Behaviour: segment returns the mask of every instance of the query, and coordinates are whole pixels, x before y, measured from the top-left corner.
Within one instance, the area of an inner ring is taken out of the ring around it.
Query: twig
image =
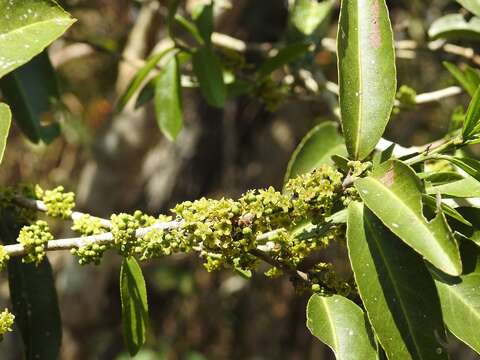
[[[14,202],[18,205],[30,209],[43,212],[47,212],[47,207],[45,203],[40,200],[31,199],[17,195],[14,199]],[[111,228],[111,224],[110,220],[98,217],[91,216],[92,219],[101,221],[101,226],[107,228]],[[74,221],[79,219],[87,214],[81,212],[75,211],[71,214],[70,218]]]
[[[79,248],[87,245],[98,244],[106,244],[114,241],[113,235],[110,231],[102,234],[80,237],[69,238],[52,240],[47,243],[45,247],[46,252],[47,251],[69,250],[73,248]],[[140,238],[154,230],[170,230],[181,227],[183,223],[182,221],[172,221],[168,222],[158,223],[148,227],[136,229],[135,237]],[[25,254],[26,252],[22,244],[15,244],[13,245],[8,245],[4,246],[4,250],[11,256],[20,256]]]
[[[268,254],[258,249],[253,249],[249,251],[252,255],[260,259],[269,264],[282,270],[288,274],[308,284],[311,284],[308,274],[300,270],[291,268],[275,259]]]
[[[476,54],[473,48],[464,47],[448,43],[442,40],[429,42],[426,47],[419,45],[416,41],[410,40],[401,40],[395,42],[395,47],[397,51],[397,56],[402,58],[411,59],[415,57],[411,55],[419,50],[438,51],[442,51],[449,54],[460,56],[471,61],[477,65],[480,65],[480,55]],[[324,38],[321,42],[322,46],[328,51],[336,53],[337,49],[336,40],[332,38]]]

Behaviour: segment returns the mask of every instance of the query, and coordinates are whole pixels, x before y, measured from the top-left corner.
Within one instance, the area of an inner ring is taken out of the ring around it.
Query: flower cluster
[[[28,226],[24,226],[20,231],[17,240],[20,244],[22,244],[27,254],[23,257],[22,261],[26,263],[34,263],[38,265],[42,262],[45,257],[45,246],[48,241],[53,239],[53,237],[46,222],[41,220],[39,220],[33,224]]]
[[[12,327],[14,322],[15,316],[6,309],[4,311],[0,313],[0,341],[2,340],[4,335],[8,332],[12,331]]]
[[[143,260],[178,253],[198,252],[205,260],[205,266],[209,272],[226,266],[245,273],[255,270],[259,258],[258,251],[265,252],[272,260],[273,267],[267,272],[267,276],[276,276],[287,270],[296,268],[311,254],[328,246],[331,241],[344,238],[343,226],[332,226],[327,219],[349,196],[342,187],[343,174],[330,166],[322,166],[315,170],[290,180],[286,183],[283,193],[272,188],[248,191],[237,200],[223,198],[218,200],[202,198],[195,201],[185,201],[172,209],[173,217],[162,216],[155,218],[137,211],[133,214],[120,213],[111,217],[111,225],[109,229],[101,219],[88,215],[75,218],[72,229],[85,236],[94,236],[110,231],[113,241],[92,241],[81,247],[70,250],[79,258],[80,264],[99,263],[106,249],[115,249],[123,256],[136,256]],[[45,221],[39,221],[21,229],[18,240],[27,249],[24,261],[40,263],[45,255],[45,244],[53,238]],[[36,195],[41,197],[47,206],[49,215],[63,218],[71,216],[74,199],[73,193],[64,193],[62,186],[50,191],[36,190]],[[316,270],[311,277],[320,283],[331,281],[324,277],[331,273],[323,268]],[[349,164],[355,174],[365,171],[361,164]],[[172,226],[161,226],[170,221]],[[0,250],[0,266],[3,257]]]
[[[36,190],[36,196],[42,200],[46,206],[47,210],[46,213],[50,216],[55,218],[59,218],[66,219],[70,217],[73,209],[75,205],[75,196],[73,192],[65,192],[63,186],[59,186],[52,190],[43,191],[38,185],[35,190]]]
[[[146,227],[154,224],[156,220],[153,216],[144,215],[141,211],[137,210],[133,215],[122,213],[115,215],[115,214],[111,216],[112,227],[111,230],[114,240],[114,247],[124,256],[131,256],[135,251],[136,245],[137,243],[136,230],[142,227]]]

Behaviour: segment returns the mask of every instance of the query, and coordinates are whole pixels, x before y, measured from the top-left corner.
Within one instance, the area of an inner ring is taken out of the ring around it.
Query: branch
[[[45,250],[48,251],[69,250],[73,248],[79,248],[87,245],[96,244],[107,244],[115,241],[111,232],[101,234],[82,237],[78,237],[52,240],[45,245]],[[135,237],[140,238],[154,230],[169,230],[181,227],[184,221],[172,221],[168,222],[158,223],[148,227],[136,229]],[[4,249],[9,256],[20,256],[26,254],[26,252],[22,244],[16,244],[12,245],[8,245],[4,246]]]
[[[18,205],[22,207],[34,210],[43,212],[47,212],[47,208],[46,204],[42,201],[28,198],[18,195],[14,197],[14,202]],[[92,219],[99,220],[101,223],[102,227],[111,228],[111,224],[110,220],[93,216],[91,216]],[[88,215],[74,210],[69,218],[73,221],[77,220],[83,216]]]
[[[480,55],[476,54],[473,48],[464,47],[448,43],[443,40],[434,41],[427,43],[427,46],[422,46],[415,41],[410,40],[395,41],[395,47],[397,51],[397,57],[401,58],[412,59],[416,58],[415,51],[421,50],[436,51],[442,51],[449,54],[460,56],[471,61],[477,65],[480,65]],[[321,44],[326,50],[331,52],[336,53],[337,49],[336,40],[332,38],[322,38]]]

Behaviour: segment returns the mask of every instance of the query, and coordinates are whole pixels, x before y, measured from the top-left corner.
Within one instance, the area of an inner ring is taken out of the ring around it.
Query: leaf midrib
[[[339,348],[338,345],[338,339],[336,333],[335,328],[333,325],[333,318],[329,309],[329,307],[324,298],[320,296],[320,298],[324,306],[326,315],[327,315],[328,321],[329,326],[332,334],[332,338],[333,342],[332,347],[336,354],[337,353]]]
[[[386,271],[391,283],[392,288],[393,288],[401,308],[402,314],[404,318],[406,323],[413,343],[417,354],[422,359],[421,347],[417,343],[412,331],[413,327],[409,320],[404,302],[401,293],[397,287],[389,262],[385,261],[388,259],[383,252],[377,237],[375,234],[375,230],[368,221],[367,225],[369,229],[376,246],[379,254],[385,266]]]
[[[52,23],[58,24],[59,19],[60,20],[65,22],[65,25],[70,25],[74,23],[75,21],[76,20],[70,17],[65,13],[65,18],[60,17],[56,18],[53,18],[32,23],[29,24],[21,27],[16,28],[10,31],[2,33],[0,33],[0,35],[7,37],[6,41],[7,39],[8,41],[8,36],[9,36],[18,32],[23,32],[32,27],[37,27],[35,26],[54,22]]]
[[[438,240],[432,234],[428,225],[430,225],[423,218],[423,216],[416,213],[411,207],[404,203],[400,197],[398,197],[396,193],[392,191],[381,182],[377,179],[373,177],[369,177],[364,180],[369,180],[373,181],[379,185],[382,189],[392,197],[397,200],[401,207],[407,212],[414,215],[414,217],[421,226],[425,231],[429,238],[433,240],[433,244],[436,244],[436,248],[439,249],[442,257],[448,260],[448,262],[452,268],[456,269],[456,266],[451,260],[444,250],[436,240]],[[398,229],[392,228],[390,224],[384,221],[379,217],[382,222],[394,233],[404,240],[406,242],[398,233]],[[415,245],[408,243],[411,246],[415,249]],[[427,257],[424,253],[423,256]],[[428,257],[431,258],[430,254]],[[365,199],[363,199],[366,203]],[[422,216],[422,218],[418,217]]]

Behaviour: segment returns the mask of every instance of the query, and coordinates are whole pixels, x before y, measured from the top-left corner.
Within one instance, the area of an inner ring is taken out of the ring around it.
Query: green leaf
[[[134,356],[145,342],[146,336],[146,328],[148,320],[148,308],[147,295],[145,281],[143,277],[141,269],[134,257],[124,258],[120,273],[120,290],[122,309],[122,319],[124,336],[128,350],[131,356]]]
[[[429,191],[429,193],[434,194],[438,192],[443,195],[450,197],[459,198],[463,198],[480,197],[480,182],[471,177],[467,177],[467,178],[455,181],[432,187]]]
[[[45,0],[25,0],[12,2],[11,0],[0,0],[0,12],[2,19],[0,23],[0,78],[29,61],[36,55],[43,51],[46,47],[65,32],[75,21],[72,17],[53,1]]]
[[[448,328],[454,335],[480,354],[480,339],[479,335],[480,319],[480,263],[477,250],[472,252],[477,256],[477,262],[474,271],[468,274],[457,277],[452,277],[432,271],[440,299],[443,314],[443,318]]]
[[[395,147],[395,143],[392,143],[389,147],[382,151],[375,152],[372,159],[372,167],[375,168],[381,164],[391,159],[393,156],[394,151]]]
[[[60,129],[59,124],[53,121],[53,114],[52,105],[59,100],[59,91],[55,72],[50,62],[47,52],[45,51],[26,64],[7,75],[0,80],[0,88],[6,100],[11,107],[13,114],[14,120],[24,133],[31,141],[36,143],[41,140],[48,144],[60,134]],[[49,125],[43,125],[46,121]]]
[[[204,40],[197,27],[196,24],[179,14],[175,14],[174,18],[177,24],[178,24],[185,30],[189,33],[190,33],[197,43],[203,46],[205,44]]]
[[[336,123],[328,121],[320,124],[311,129],[302,140],[293,153],[288,165],[284,180],[285,183],[290,179],[302,174],[309,172],[318,167],[325,164],[332,165],[331,155],[346,155],[346,150],[343,139],[338,132],[338,127]]]
[[[350,300],[339,295],[327,296],[322,296],[315,294],[310,297],[307,306],[307,327],[313,335],[331,348],[334,352],[337,360],[354,360],[361,359],[363,360],[376,359],[376,346],[364,313],[361,308]]]
[[[144,65],[137,72],[133,78],[130,82],[126,89],[119,99],[116,106],[116,111],[121,112],[124,108],[128,102],[137,91],[149,74],[157,65],[162,58],[170,52],[174,50],[174,48],[168,48],[158,53],[151,55]]]
[[[194,72],[199,82],[201,93],[209,105],[220,108],[223,107],[226,99],[226,88],[224,83],[221,65],[218,58],[209,47],[202,47],[193,53],[192,60]]]
[[[211,36],[213,32],[214,28],[214,14],[213,9],[214,11],[213,3],[205,4],[200,3],[196,7],[192,13],[193,18],[199,34],[203,40],[206,45],[210,46],[211,42]]]
[[[11,114],[10,109],[8,105],[3,103],[0,103],[0,163],[2,162],[4,151],[6,147],[6,144],[10,126],[11,122]]]
[[[356,181],[355,185],[360,195],[370,210],[374,212],[391,231],[423,256],[435,266],[445,272],[452,275],[460,275],[462,267],[458,246],[454,237],[450,230],[443,213],[440,210],[433,220],[427,221],[423,215],[422,206],[422,198],[423,188],[421,183],[412,169],[398,160],[391,160],[382,164],[374,170],[370,176]]]
[[[396,93],[396,74],[393,35],[385,0],[352,0],[342,1],[337,39],[338,49],[339,92],[342,124],[348,152],[354,159],[361,160],[368,156],[375,147],[382,135],[389,120],[393,106]]]
[[[428,33],[429,37],[433,40],[441,38],[446,39],[455,39],[480,40],[480,18],[474,17],[467,22],[461,14],[448,14],[436,20],[430,27]]]
[[[378,338],[389,359],[448,359],[448,355],[443,347],[446,342],[439,301],[433,281],[421,258],[388,230],[376,216],[359,202],[352,202],[348,209],[347,239],[349,255],[359,293],[367,311],[368,316]]]
[[[309,48],[310,44],[303,42],[299,42],[287,46],[279,50],[279,52],[274,56],[265,61],[260,67],[257,72],[257,79],[262,80],[266,78],[274,71],[279,68],[292,62],[302,56]]]
[[[37,266],[32,264],[23,264],[20,257],[15,257],[8,262],[8,273],[10,293],[15,321],[21,333],[25,351],[25,360],[54,360],[58,359],[62,336],[62,328],[60,315],[52,270],[48,258]],[[0,237],[6,244],[15,244],[21,226],[18,221],[10,212],[5,211],[0,214]]]
[[[465,8],[476,16],[480,17],[480,2],[477,0],[455,0],[459,3]]]
[[[451,171],[443,171],[439,172],[418,173],[417,176],[424,181],[429,182],[436,186],[446,184],[460,180],[465,179],[462,175],[457,172]]]
[[[316,30],[320,28],[321,26],[329,16],[333,7],[334,2],[330,0],[319,2],[316,0],[296,0],[290,12],[290,24],[299,32],[305,36],[311,36]]]
[[[162,71],[158,76],[156,80],[155,91],[155,108],[157,121],[160,128],[167,138],[172,141],[175,140],[183,125],[182,102],[180,75],[177,57],[175,56],[167,63]]]
[[[476,91],[480,84],[480,76],[476,70],[468,66],[466,68],[464,72],[454,64],[444,61],[443,64],[450,73],[457,81],[469,94],[469,95],[473,97]]]
[[[459,207],[455,209],[466,219],[473,225],[471,226],[467,226],[459,222],[453,222],[452,226],[454,230],[472,241],[480,247],[480,209],[471,207]]]
[[[471,158],[463,157],[461,158],[452,156],[444,155],[439,155],[435,158],[446,160],[457,166],[478,181],[480,181],[480,161]]]
[[[471,226],[472,224],[461,215],[457,210],[442,202],[441,201],[440,206],[442,211],[445,215],[458,221],[464,224],[464,225]],[[437,208],[438,206],[437,201],[435,197],[424,194],[423,195],[423,201],[424,203],[433,213],[438,210]]]
[[[469,105],[463,127],[462,135],[465,140],[475,135],[477,135],[480,130],[480,85],[475,92],[473,97]]]

